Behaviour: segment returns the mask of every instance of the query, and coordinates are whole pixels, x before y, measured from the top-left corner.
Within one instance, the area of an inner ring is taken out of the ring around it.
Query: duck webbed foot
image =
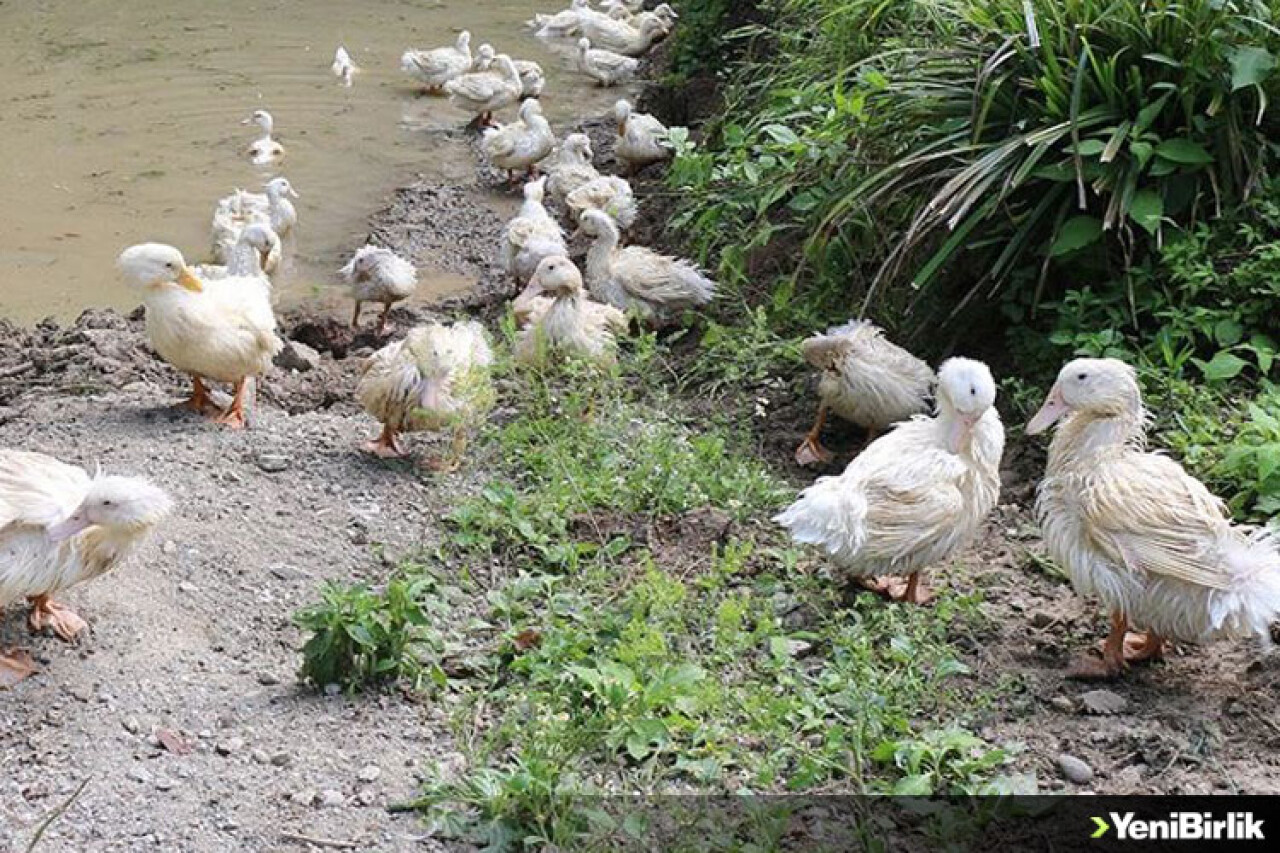
[[[1098,648],[1099,655],[1089,655],[1077,660],[1068,671],[1067,677],[1079,680],[1108,680],[1117,678],[1124,674],[1129,664],[1159,659],[1163,653],[1163,638],[1153,632],[1129,632],[1127,618],[1123,614],[1117,613],[1111,616],[1111,631]]]
[[[387,459],[400,458],[404,456],[405,452],[399,445],[396,430],[384,426],[382,431],[377,438],[368,442],[364,446],[364,450],[380,458]]]
[[[929,604],[935,596],[921,581],[919,571],[905,578],[890,576],[859,579],[859,584],[864,588],[892,601],[920,605]]]
[[[218,409],[216,404],[208,394],[208,390],[203,381],[200,377],[192,376],[193,384],[191,397],[179,404],[176,408],[192,411],[205,416],[217,415]]]
[[[14,650],[0,651],[0,688],[6,688],[11,687],[37,671],[32,659],[26,652]]]
[[[1161,636],[1153,632],[1126,632],[1123,641],[1122,653],[1124,661],[1128,664],[1162,660],[1164,651],[1164,641]]]
[[[826,418],[826,406],[824,403],[819,409],[814,425],[795,451],[795,460],[801,467],[820,463],[825,464],[829,463],[834,457],[830,451],[822,445],[820,437]]]
[[[29,628],[37,634],[49,627],[59,637],[68,642],[72,641],[82,632],[88,628],[88,624],[72,610],[66,606],[54,601],[47,594],[30,598],[32,607],[28,619]]]
[[[244,429],[247,424],[247,418],[244,408],[248,378],[239,380],[236,384],[233,400],[227,410],[215,419],[217,423],[234,430]]]

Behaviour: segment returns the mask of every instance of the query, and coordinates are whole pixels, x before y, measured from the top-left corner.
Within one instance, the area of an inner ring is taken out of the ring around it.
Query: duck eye
[[[971,396],[976,396],[976,388],[972,386],[970,388],[970,392]]]
[[[1082,381],[1086,380],[1087,378],[1087,374],[1082,372],[1077,375],[1077,380]]]
[[[104,500],[103,502],[103,506],[110,506],[112,505],[112,501],[110,500]]]

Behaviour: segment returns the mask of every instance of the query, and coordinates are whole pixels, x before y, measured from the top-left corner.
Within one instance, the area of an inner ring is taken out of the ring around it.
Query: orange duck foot
[[[396,432],[385,427],[377,438],[366,442],[363,446],[364,450],[380,458],[387,459],[403,458],[407,453],[400,447]]]
[[[809,435],[795,450],[795,460],[798,465],[805,466],[830,463],[835,456],[828,449],[824,447],[816,436]]]
[[[28,653],[22,651],[11,650],[0,653],[0,688],[10,688],[37,671],[33,661]]]
[[[906,578],[889,576],[859,579],[859,584],[864,588],[892,601],[920,605],[927,604],[933,600],[934,594],[919,579],[919,574],[914,574]]]
[[[32,599],[32,609],[28,618],[29,628],[37,634],[48,628],[65,641],[73,641],[77,636],[88,628],[88,624],[72,610],[68,607],[52,600],[47,596],[40,596]]]

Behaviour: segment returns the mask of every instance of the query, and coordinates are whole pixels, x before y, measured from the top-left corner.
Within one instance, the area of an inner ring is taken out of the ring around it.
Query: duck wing
[[[0,450],[0,531],[12,525],[29,525],[45,527],[61,522],[75,510],[89,489],[92,479],[82,468],[64,463],[44,454],[13,450]]]
[[[1080,496],[1080,505],[1089,541],[1116,565],[1126,566],[1132,571],[1171,577],[1192,584],[1215,589],[1228,589],[1234,586],[1219,553],[1224,537],[1231,532],[1225,505],[1172,459],[1155,453],[1144,453],[1125,448],[1121,454],[1105,459]]]

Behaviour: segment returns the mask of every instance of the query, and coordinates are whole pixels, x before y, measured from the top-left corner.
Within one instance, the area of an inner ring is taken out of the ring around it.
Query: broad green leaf
[[[1129,210],[1129,215],[1136,223],[1150,234],[1155,235],[1159,229],[1163,213],[1163,200],[1161,194],[1157,191],[1149,189],[1142,189],[1135,194]]]
[[[1260,448],[1258,452],[1258,475],[1260,480],[1265,481],[1280,468],[1280,444],[1273,443]]]
[[[1240,342],[1243,336],[1243,329],[1240,323],[1233,319],[1225,319],[1218,322],[1214,328],[1214,336],[1219,346],[1230,347]]]
[[[1129,146],[1130,152],[1136,159],[1140,167],[1144,167],[1150,159],[1154,151],[1154,146],[1149,143],[1141,141],[1132,141]]]
[[[1102,153],[1106,146],[1102,140],[1096,139],[1085,139],[1074,147],[1074,152],[1082,156],[1094,156]]]
[[[1084,215],[1071,218],[1064,223],[1050,249],[1050,257],[1058,257],[1092,244],[1103,234],[1102,222],[1095,217]]]
[[[1156,153],[1161,157],[1172,162],[1185,165],[1200,165],[1214,162],[1214,158],[1202,145],[1189,139],[1183,138],[1175,138],[1162,141],[1156,148]]]
[[[794,145],[800,141],[797,135],[789,128],[783,125],[774,123],[766,125],[761,130],[768,135],[775,141],[781,144],[788,145]]]
[[[897,796],[930,796],[933,792],[933,787],[929,774],[917,774],[902,778],[894,785],[892,793]]]
[[[1236,48],[1231,55],[1232,75],[1232,91],[1254,85],[1260,85],[1276,67],[1276,58],[1268,51],[1260,47],[1247,46]]]
[[[1247,364],[1244,360],[1227,351],[1219,351],[1208,363],[1198,359],[1193,359],[1208,382],[1220,382],[1229,380],[1240,374]]]

